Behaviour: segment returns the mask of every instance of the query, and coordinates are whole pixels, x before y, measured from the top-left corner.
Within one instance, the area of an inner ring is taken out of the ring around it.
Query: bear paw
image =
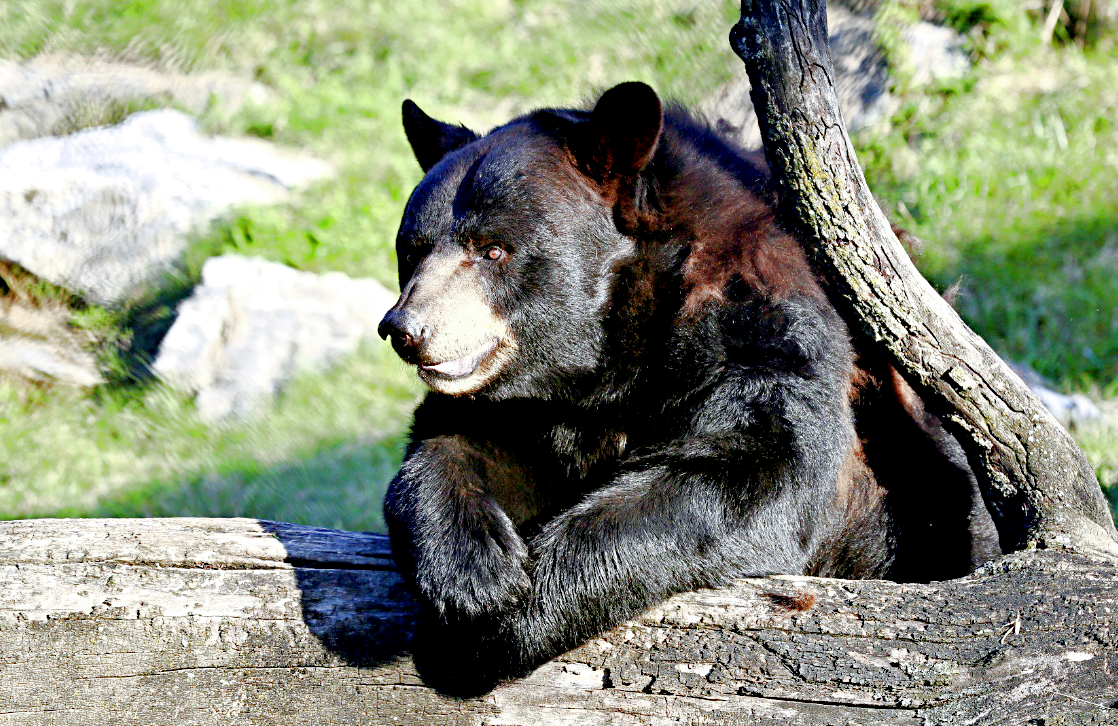
[[[440,615],[448,621],[465,620],[510,610],[531,591],[531,580],[523,567],[528,555],[528,548],[503,510],[492,500],[480,500],[471,510],[459,512],[456,523],[431,538],[423,538],[417,543],[421,551],[416,570],[416,584],[419,590]]]

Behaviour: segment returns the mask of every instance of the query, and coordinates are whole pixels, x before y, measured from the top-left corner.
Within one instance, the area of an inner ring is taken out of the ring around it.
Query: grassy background
[[[869,183],[892,218],[931,242],[917,264],[940,290],[959,284],[956,306],[966,321],[1006,358],[1032,367],[1064,392],[1084,392],[1102,403],[1105,420],[1072,430],[1110,496],[1112,510],[1118,511],[1118,280],[1118,86],[1118,48],[1113,27],[1102,31],[1085,50],[1069,39],[1050,45],[1040,43],[1040,25],[1012,2],[944,0],[951,21],[967,36],[978,65],[966,79],[908,95],[890,133],[856,140]]]
[[[741,70],[725,39],[738,11],[736,2],[523,0],[424,3],[293,0],[272,3],[171,0],[12,0],[0,5],[0,58],[22,59],[58,53],[101,55],[187,72],[219,70],[257,79],[274,90],[274,101],[232,113],[214,106],[202,121],[211,132],[254,135],[313,151],[336,164],[340,174],[282,208],[246,209],[200,236],[181,273],[159,295],[120,312],[76,306],[70,323],[94,338],[111,382],[90,394],[0,380],[0,516],[245,515],[353,529],[380,529],[380,496],[398,461],[402,433],[419,387],[384,345],[365,348],[329,374],[300,377],[286,392],[276,409],[249,422],[212,427],[198,422],[188,401],[136,375],[206,255],[226,251],[258,255],[311,271],[338,270],[395,285],[392,241],[406,195],[421,176],[399,127],[399,102],[410,96],[431,114],[483,130],[533,106],[574,104],[620,80],[641,79],[678,100],[694,104]],[[889,214],[932,243],[921,265],[941,287],[963,277],[960,308],[968,321],[1008,356],[1031,365],[1062,387],[1108,397],[1118,393],[1118,282],[1118,93],[1108,81],[1118,73],[1118,54],[1105,42],[1086,53],[1073,45],[1040,48],[1038,27],[1011,4],[952,2],[950,19],[970,35],[979,64],[971,77],[948,86],[909,94],[892,133],[856,140],[871,183]],[[1118,437],[1102,427],[1076,433],[1108,486],[1118,477]],[[65,295],[42,285],[41,298],[56,301]]]
[[[736,15],[729,4],[663,5],[650,9],[624,2],[478,2],[436,3],[299,1],[275,3],[164,0],[56,2],[29,0],[0,4],[0,57],[20,59],[55,53],[102,55],[183,71],[222,70],[257,79],[274,90],[275,101],[231,114],[213,107],[202,121],[213,133],[250,134],[310,150],[336,164],[340,174],[284,208],[248,209],[200,237],[179,278],[153,299],[123,311],[77,309],[71,323],[92,332],[111,379],[92,396],[0,380],[0,516],[246,515],[353,529],[379,529],[382,489],[398,465],[403,430],[420,387],[385,345],[371,346],[325,376],[304,376],[286,391],[277,409],[247,423],[210,427],[196,420],[189,402],[153,383],[132,379],[206,256],[223,250],[258,255],[304,269],[374,277],[395,288],[394,235],[406,196],[421,176],[399,125],[400,103],[412,96],[431,113],[484,129],[537,105],[571,105],[620,79],[640,78],[685,101],[697,101],[741,67],[724,40]],[[66,295],[44,284],[31,291],[50,305]]]

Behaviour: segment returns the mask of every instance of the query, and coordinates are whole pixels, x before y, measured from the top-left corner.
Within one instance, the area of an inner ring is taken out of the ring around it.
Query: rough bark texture
[[[484,697],[464,701],[445,697],[424,686],[406,653],[418,610],[393,567],[385,537],[247,520],[169,519],[161,520],[37,520],[0,523],[0,725],[260,724],[643,724],[923,724],[1118,723],[1118,567],[1062,551],[1020,552],[963,580],[925,585],[783,577],[743,581],[732,589],[684,594],[544,666],[523,681],[503,685]]]
[[[867,187],[839,113],[827,36],[825,0],[742,0],[741,19],[731,33],[731,43],[746,65],[766,151],[781,193],[781,222],[802,240],[827,282],[829,293],[855,331],[885,346],[909,382],[949,423],[966,450],[996,521],[1005,552],[1037,544],[1118,553],[1117,532],[1091,466],[1073,441],[1022,382],[977,335],[972,332],[914,268]]]

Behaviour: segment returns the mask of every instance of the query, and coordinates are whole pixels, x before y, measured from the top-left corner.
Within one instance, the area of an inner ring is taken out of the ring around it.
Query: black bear
[[[724,585],[736,578],[777,573],[926,580],[957,576],[998,553],[996,534],[961,450],[890,367],[858,346],[823,292],[799,245],[775,223],[769,174],[762,159],[742,153],[682,108],[663,108],[653,89],[627,82],[605,92],[591,110],[543,109],[482,135],[431,119],[408,100],[403,107],[405,132],[426,175],[407,202],[397,239],[400,297],[379,328],[431,390],[416,410],[404,461],[386,496],[385,511],[396,560],[434,616],[438,643],[458,642],[454,670],[476,679],[466,690],[521,673],[680,591]]]

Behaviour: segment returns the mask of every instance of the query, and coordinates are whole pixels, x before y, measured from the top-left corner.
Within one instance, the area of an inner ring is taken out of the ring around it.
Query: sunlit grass
[[[282,395],[277,409],[246,423],[210,427],[197,419],[190,403],[149,381],[133,382],[190,281],[196,279],[202,256],[224,251],[260,256],[312,271],[338,270],[395,285],[394,236],[406,196],[421,176],[400,127],[400,103],[410,96],[434,115],[484,130],[538,105],[576,105],[619,80],[644,79],[669,97],[695,103],[742,67],[724,40],[737,14],[731,3],[481,1],[426,3],[301,0],[279,3],[148,0],[141,2],[16,0],[0,5],[0,58],[75,53],[136,62],[178,71],[221,70],[256,79],[274,91],[270,102],[233,111],[214,105],[202,120],[211,133],[250,134],[310,150],[336,165],[338,176],[303,193],[289,206],[245,210],[198,239],[195,251],[166,289],[127,310],[78,309],[72,322],[103,341],[98,352],[111,381],[91,396],[70,390],[42,390],[0,380],[0,516],[177,515],[244,515],[358,529],[380,528],[380,497],[399,460],[402,431],[418,388],[413,377],[382,347],[356,355],[328,375],[305,375]],[[89,123],[112,122],[108,112],[89,115]]]
[[[980,64],[972,76],[954,88],[910,98],[890,136],[861,140],[860,152],[869,182],[893,218],[930,242],[920,262],[921,270],[942,289],[961,282],[957,306],[965,320],[1005,357],[1034,368],[1058,388],[1106,398],[1118,396],[1118,85],[1118,54],[1111,45],[1085,54],[1075,47],[1045,48],[1016,39],[1006,44],[1020,50]],[[1118,417],[1111,411],[1103,423],[1072,431],[1114,498],[1118,493]]]
[[[869,179],[895,219],[932,242],[922,261],[923,271],[943,287],[963,278],[959,309],[971,325],[1005,355],[1033,367],[1062,386],[1080,389],[1093,382],[1108,390],[1118,378],[1118,285],[1114,279],[1118,263],[1118,89],[1112,81],[1118,71],[1118,57],[1103,54],[1088,60],[1075,48],[1035,54],[980,70],[980,78],[971,92],[944,98],[917,98],[906,111],[896,134],[868,145],[864,155]]]
[[[111,381],[92,395],[0,380],[0,516],[237,514],[361,529],[379,527],[379,498],[395,466],[416,383],[383,347],[369,348],[327,375],[304,375],[283,394],[277,408],[252,421],[215,427],[200,423],[188,402],[149,381],[133,381],[205,255],[225,251],[257,255],[311,271],[338,270],[395,285],[392,240],[406,196],[420,175],[399,125],[400,102],[409,96],[435,116],[483,130],[531,107],[576,104],[620,80],[645,79],[667,96],[694,104],[742,68],[725,41],[737,3],[543,0],[465,0],[431,3],[294,0],[280,3],[148,0],[142,2],[14,0],[0,4],[0,58],[74,53],[119,59],[180,71],[220,70],[259,80],[273,91],[272,101],[231,111],[214,104],[202,121],[211,132],[254,135],[312,151],[335,165],[339,173],[282,207],[244,210],[200,237],[177,279],[145,303],[122,311],[77,310],[73,323],[103,341],[98,351]],[[1108,395],[1118,394],[1118,224],[1118,60],[1112,50],[1040,49],[1029,22],[980,20],[991,27],[970,33],[982,63],[971,77],[949,88],[911,95],[888,136],[857,140],[870,182],[893,218],[931,242],[921,268],[942,288],[962,277],[961,313],[1005,355],[1032,366],[1063,388]],[[1105,484],[1118,477],[1118,433],[1106,426],[1076,433]],[[1017,18],[1012,0],[987,3],[952,0],[956,20],[980,5],[1001,18]],[[110,123],[118,113],[110,108],[75,123]]]
[[[133,390],[105,390],[91,397],[69,390],[44,391],[0,380],[0,456],[6,463],[0,474],[0,511],[4,517],[120,515],[245,515],[356,529],[377,529],[380,525],[380,498],[401,454],[400,435],[419,389],[413,378],[386,345],[380,344],[353,355],[329,374],[297,377],[274,410],[256,419],[211,427],[198,419],[189,403],[155,383]]]

